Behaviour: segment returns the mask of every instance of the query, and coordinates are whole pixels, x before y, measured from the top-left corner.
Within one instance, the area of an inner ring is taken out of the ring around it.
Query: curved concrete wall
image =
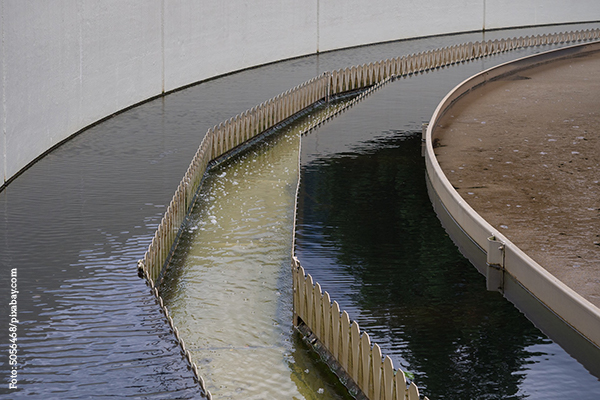
[[[492,278],[500,282],[500,289],[503,290],[503,275],[508,274],[540,302],[595,346],[600,348],[600,310],[572,289],[548,272],[478,214],[456,191],[446,176],[437,160],[433,146],[435,130],[439,120],[451,106],[473,90],[489,81],[505,75],[514,73],[542,63],[586,53],[600,51],[600,41],[589,44],[577,45],[529,56],[491,68],[471,77],[454,88],[441,102],[436,109],[427,128],[425,156],[427,175],[435,197],[434,204],[439,200],[445,211],[452,219],[453,223],[464,235],[464,241],[472,242],[478,246],[479,250],[465,255],[473,261],[479,251],[487,255],[487,264],[496,265],[491,273]],[[454,238],[462,249],[474,248],[468,243],[461,242],[457,234]],[[490,271],[488,267],[488,283],[490,278]]]
[[[483,0],[485,11],[485,15],[484,19],[485,29],[496,29],[513,26],[542,25],[560,23],[568,23],[584,21],[597,18],[600,5],[598,2],[579,1],[567,2],[560,0],[540,0],[536,1],[508,0]]]
[[[2,185],[46,151],[80,130],[118,111],[168,91],[222,74],[278,60],[351,46],[427,35],[526,25],[585,21],[600,14],[600,1],[582,0],[573,5],[555,0],[509,0],[463,0],[456,2],[433,0],[422,2],[411,0],[352,0],[341,2],[318,0],[297,1],[289,0],[168,1],[164,0],[72,0],[40,1],[0,0],[0,27],[2,40],[0,50],[1,99],[0,116],[0,173]]]

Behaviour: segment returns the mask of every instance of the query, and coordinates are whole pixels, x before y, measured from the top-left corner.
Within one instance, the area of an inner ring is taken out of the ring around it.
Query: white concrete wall
[[[5,181],[7,176],[6,171],[6,134],[5,130],[6,126],[6,122],[4,109],[6,104],[5,88],[5,84],[4,80],[5,76],[4,71],[4,65],[6,60],[4,48],[4,25],[5,27],[3,7],[4,9],[4,4],[2,1],[0,4],[0,189]]]
[[[2,129],[6,147],[3,151],[4,181],[24,167],[47,149],[81,129],[108,115],[161,92],[162,60],[160,23],[161,19],[160,1],[114,0],[93,1],[57,0],[49,1],[7,0],[2,2],[2,34],[4,50],[2,56],[3,74],[2,89],[4,116]]]
[[[481,29],[484,23],[491,28],[600,19],[600,2],[592,0],[565,3],[557,0],[458,0],[450,2],[442,0],[337,0],[143,0],[0,0],[1,35],[0,66],[2,106],[0,110],[0,186],[54,145],[89,125],[117,111],[167,91],[228,72],[301,55],[351,46],[428,35]]]
[[[578,0],[574,1],[554,0],[485,0],[485,28],[489,29],[533,25],[540,25],[577,22],[586,21],[596,21],[600,19],[600,1],[595,0],[587,1]]]
[[[346,47],[380,42],[385,41],[446,33],[481,30],[483,25],[483,5],[482,0],[392,0],[386,1],[344,0],[346,1],[321,0],[319,6],[319,51],[324,51]]]
[[[187,84],[225,73],[278,60],[316,52],[317,32],[317,0],[229,0],[225,1],[215,0],[205,1],[187,0],[165,2],[164,26],[165,36],[165,90],[169,91]]]

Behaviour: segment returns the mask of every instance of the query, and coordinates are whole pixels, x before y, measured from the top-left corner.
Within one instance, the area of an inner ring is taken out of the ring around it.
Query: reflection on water
[[[180,245],[162,287],[163,296],[177,326],[209,389],[216,398],[234,399],[295,398],[340,398],[339,385],[335,379],[323,380],[322,374],[298,344],[298,338],[291,334],[291,287],[290,262],[295,198],[298,178],[300,136],[297,124],[285,132],[211,171],[204,184]]]
[[[303,266],[360,325],[398,366],[415,374],[415,381],[430,399],[560,399],[564,398],[597,399],[600,395],[600,382],[534,326],[515,308],[498,293],[486,291],[485,279],[458,251],[441,226],[432,208],[426,189],[424,161],[420,154],[420,123],[427,120],[442,95],[463,79],[462,73],[472,75],[482,65],[471,63],[401,80],[387,86],[339,118],[303,138],[300,196],[299,200],[296,251]],[[496,57],[485,62],[501,61],[503,57]]]
[[[4,384],[0,386],[0,398],[116,398],[198,398],[199,391],[181,358],[178,348],[146,286],[136,275],[136,260],[142,256],[167,205],[207,129],[324,71],[463,42],[482,39],[482,33],[467,34],[402,41],[326,53],[268,65],[215,79],[134,108],[91,128],[43,158],[0,193],[0,271],[4,274],[12,268],[19,268],[19,392],[9,392]],[[440,91],[432,91],[437,99],[422,100],[420,89],[413,89],[414,98],[408,104],[395,102],[397,109],[424,110],[424,115],[411,113],[411,131],[428,118],[442,95]],[[485,39],[595,27],[599,24],[583,24],[485,33]],[[7,327],[9,280],[0,276],[0,327]],[[301,366],[298,347],[294,345],[293,379],[306,382]],[[531,376],[545,375],[544,362],[529,365],[522,373]],[[0,357],[0,376],[7,376],[8,366],[6,357]],[[290,292],[284,279],[277,289],[285,297]],[[8,335],[0,336],[0,349],[6,354]],[[451,88],[443,78],[439,83],[441,91]],[[556,378],[555,384],[568,383],[566,379]],[[360,126],[365,126],[370,119],[365,117]],[[427,76],[443,76],[437,71]],[[287,323],[291,316],[278,319]],[[341,276],[350,283],[353,277]],[[316,385],[310,393],[319,391]]]

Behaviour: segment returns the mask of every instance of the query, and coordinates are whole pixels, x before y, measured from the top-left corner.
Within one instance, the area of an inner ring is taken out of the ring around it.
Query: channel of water
[[[561,348],[541,332],[498,292],[486,292],[485,278],[462,256],[446,233],[432,209],[426,186],[424,163],[421,153],[421,123],[426,122],[441,97],[463,79],[495,64],[514,58],[515,54],[506,54],[410,77],[388,85],[338,118],[303,138],[301,173],[296,245],[296,253],[305,269],[359,324],[394,362],[403,369],[413,373],[422,393],[433,399],[554,399],[575,398],[592,400],[600,397],[600,381]]]
[[[299,173],[300,135],[301,124],[295,123],[262,143],[210,171],[204,183],[181,240],[161,287],[161,293],[177,327],[213,396],[220,399],[312,398],[343,398],[344,388],[325,366],[306,361],[311,357],[291,328],[291,297],[290,258],[293,238],[294,210]]]
[[[5,386],[0,387],[0,398],[9,399],[29,397],[72,399],[87,398],[198,398],[199,391],[181,358],[176,344],[143,281],[136,277],[135,264],[145,250],[173,192],[206,130],[210,127],[326,70],[473,40],[482,40],[481,32],[390,43],[311,56],[270,65],[222,77],[141,105],[91,128],[54,151],[24,173],[0,193],[0,270],[5,274],[17,267],[19,283],[19,391],[8,392]],[[485,39],[593,27],[597,25],[569,25],[524,30],[485,33]],[[7,326],[8,302],[0,304],[0,326]],[[5,358],[0,360],[1,376],[7,376],[8,366]],[[0,279],[0,293],[8,293],[8,279]],[[411,102],[419,105],[421,90],[417,89]],[[8,344],[5,337],[0,344],[4,350]],[[429,390],[433,384],[423,380]],[[448,385],[445,378],[439,385]],[[302,352],[297,352],[297,363]]]
[[[592,375],[537,329],[524,316],[497,293],[488,293],[480,275],[458,252],[433,213],[425,184],[424,166],[420,150],[420,123],[443,95],[462,79],[490,66],[515,58],[515,54],[505,54],[416,76],[393,83],[342,116],[303,138],[302,173],[296,252],[307,269],[358,320],[404,369],[411,372],[429,397],[446,399],[513,398],[567,396],[575,391],[584,398],[597,396],[600,385]],[[292,221],[289,215],[294,203],[292,190],[297,182],[298,135],[292,128],[278,138],[210,173],[181,245],[173,262],[170,277],[163,285],[163,296],[212,393],[219,398],[241,399],[284,396],[312,398],[316,393],[328,399],[342,396],[328,376],[312,373],[313,367],[298,368],[289,320],[290,302],[288,276]],[[547,372],[547,377],[534,376],[536,370]],[[562,375],[569,383],[558,383]],[[557,365],[568,367],[565,373]]]

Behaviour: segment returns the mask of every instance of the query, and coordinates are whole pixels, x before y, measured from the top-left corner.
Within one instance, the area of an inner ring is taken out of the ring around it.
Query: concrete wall
[[[166,1],[164,11],[165,90],[169,91],[187,84],[225,73],[278,60],[316,52],[317,34],[317,0],[253,0],[201,1],[189,0],[187,1]]]
[[[438,0],[402,0],[376,1],[354,0],[336,1],[326,0],[319,3],[319,50],[324,51],[346,47],[392,40],[445,33],[481,30],[483,26],[483,5],[482,0],[460,0],[456,1]]]
[[[128,0],[78,1],[73,0],[33,1],[6,0],[2,2],[2,100],[4,115],[2,122],[2,132],[5,145],[3,153],[3,182],[48,149],[84,127],[112,113],[160,93],[162,89],[162,44],[160,2]]]
[[[1,189],[6,180],[7,175],[6,170],[6,127],[5,108],[6,104],[5,89],[5,79],[4,66],[5,62],[4,37],[4,25],[5,27],[3,7],[4,9],[4,5],[3,1],[0,5],[0,189]]]
[[[519,26],[555,24],[560,23],[567,23],[598,20],[600,16],[600,2],[596,1],[534,0],[484,0],[485,4],[485,29],[492,29]]]
[[[451,2],[440,0],[378,0],[374,1],[292,0],[100,0],[0,0],[0,27],[2,39],[0,50],[1,97],[0,120],[0,186],[47,150],[76,132],[112,113],[167,91],[225,73],[256,65],[311,53],[356,45],[443,33],[478,30],[485,25],[491,28],[600,19],[600,3],[595,0],[581,0],[574,4],[551,0],[459,0]]]

